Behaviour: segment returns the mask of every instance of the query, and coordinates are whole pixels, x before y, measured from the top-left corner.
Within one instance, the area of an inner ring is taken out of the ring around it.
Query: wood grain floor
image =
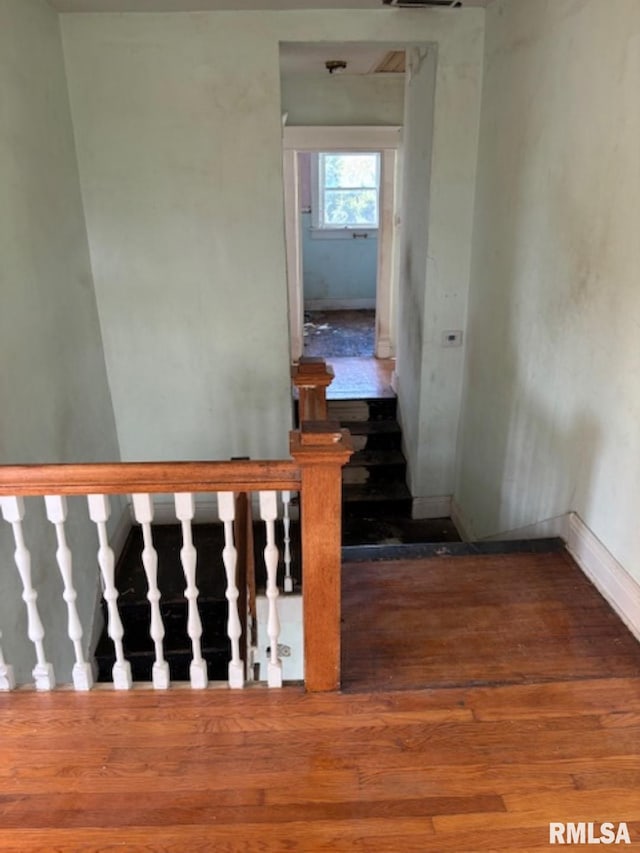
[[[560,552],[439,557],[416,561],[378,562],[345,564],[343,571],[343,688],[351,690],[401,689],[511,683],[617,676],[640,677],[640,645],[564,550]]]
[[[192,692],[178,689],[162,695],[151,692],[35,695],[27,692],[2,697],[0,704],[0,851],[51,853],[55,851],[309,851],[373,851],[426,853],[548,850],[548,821],[626,821],[634,844],[640,844],[640,682],[622,678],[497,687],[351,694],[305,695],[300,689]]]
[[[540,557],[520,566],[521,586],[509,577],[509,560],[488,564],[479,587],[471,569],[445,581],[446,561],[421,573],[426,577],[403,597],[404,627],[432,643],[435,633],[417,628],[425,621],[420,594],[439,601],[438,629],[449,645],[433,650],[440,663],[423,662],[429,679],[459,671],[477,679],[506,678],[510,658],[515,661],[511,678],[532,683],[367,691],[306,695],[300,688],[194,691],[176,688],[164,694],[151,691],[36,694],[26,691],[0,695],[0,852],[52,853],[132,851],[196,853],[357,851],[364,853],[466,853],[549,850],[549,821],[627,821],[633,849],[640,844],[640,680],[637,676],[637,649],[614,618],[602,615],[598,600],[587,606],[569,561],[547,571],[546,583],[529,588],[530,579],[546,569]],[[351,624],[355,575],[345,579],[348,601],[346,630]],[[465,584],[468,602],[457,622],[453,617]],[[515,637],[536,639],[527,656],[515,643]],[[403,678],[425,677],[414,659]],[[384,656],[374,655],[380,688]],[[371,565],[361,570],[371,578],[384,567]],[[515,608],[515,618],[500,622],[510,605]],[[500,642],[486,640],[490,633],[499,629]],[[388,616],[392,636],[399,619]],[[453,650],[464,638],[465,652]],[[573,632],[581,618],[585,630]]]

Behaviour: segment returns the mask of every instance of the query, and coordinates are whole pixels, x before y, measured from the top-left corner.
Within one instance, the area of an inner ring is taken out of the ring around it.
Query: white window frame
[[[377,236],[380,224],[381,206],[381,192],[382,152],[369,150],[357,151],[348,150],[342,151],[329,150],[314,152],[311,158],[311,205],[312,209],[311,226],[311,239],[340,239],[367,238]],[[338,227],[325,224],[323,215],[324,203],[324,188],[320,166],[320,158],[321,154],[375,154],[377,166],[377,216],[378,222],[376,226],[365,224],[350,224]]]
[[[302,239],[300,209],[300,178],[298,166],[298,154],[302,152],[329,151],[382,151],[380,198],[380,221],[377,245],[378,253],[378,275],[376,295],[376,338],[375,351],[377,359],[393,357],[395,351],[394,322],[394,303],[399,272],[398,240],[400,225],[399,189],[401,182],[401,150],[402,128],[398,126],[296,126],[283,128],[283,161],[287,279],[291,357],[295,362],[303,354],[303,350]]]

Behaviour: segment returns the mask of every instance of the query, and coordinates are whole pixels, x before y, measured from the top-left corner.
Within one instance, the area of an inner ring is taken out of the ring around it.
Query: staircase
[[[230,647],[226,632],[227,607],[223,572],[206,570],[218,558],[225,541],[221,525],[205,524],[193,526],[194,543],[199,555],[197,582],[200,593],[198,604],[203,630],[202,639],[202,654],[208,665],[209,679],[225,680]],[[189,667],[192,657],[191,645],[187,631],[187,603],[184,597],[185,581],[180,561],[181,529],[179,525],[153,525],[154,544],[159,555],[158,570],[158,584],[163,593],[160,608],[165,630],[165,657],[169,664],[173,681],[189,681]],[[116,569],[120,615],[123,625],[126,657],[130,661],[133,680],[150,681],[154,657],[154,646],[149,634],[150,605],[146,598],[147,586],[141,559],[143,545],[141,528],[135,525],[130,532]],[[109,682],[115,657],[113,644],[104,628],[95,653],[98,670],[98,681]],[[107,621],[106,605],[102,603],[105,626]]]
[[[379,544],[390,545],[405,543],[458,541],[459,537],[450,519],[411,519],[412,498],[406,482],[406,460],[402,451],[402,430],[397,418],[397,397],[389,395],[375,398],[328,401],[328,417],[350,431],[355,452],[343,470],[343,545],[348,546]]]
[[[198,555],[196,584],[199,590],[198,607],[203,631],[201,640],[203,657],[207,662],[209,679],[223,682],[227,677],[230,645],[227,635],[228,604],[225,595],[225,576],[220,557],[224,544],[223,526],[218,523],[193,524],[193,539]],[[180,560],[182,533],[179,525],[159,525],[153,524],[154,545],[158,553],[158,585],[162,592],[160,608],[165,629],[164,650],[173,681],[188,681],[192,651],[187,629],[187,602],[184,595],[185,580]],[[154,659],[154,646],[149,634],[150,605],[147,599],[147,583],[141,560],[143,541],[141,528],[136,525],[131,529],[116,568],[120,615],[124,630],[125,657],[130,661],[133,679],[137,681],[150,681]],[[107,610],[103,601],[104,627],[95,654],[98,670],[98,681],[107,682],[111,680],[111,669],[115,660],[114,647],[106,632]],[[266,586],[265,562],[260,558],[265,546],[264,525],[256,522],[253,526],[253,537],[257,593],[263,593]],[[295,588],[300,589],[300,549],[298,524],[291,524],[292,573]],[[279,551],[283,551],[282,530],[276,529],[276,541]]]
[[[343,470],[342,517],[343,561],[350,561],[366,551],[371,559],[386,559],[390,549],[413,544],[459,542],[459,537],[450,519],[420,520],[411,518],[412,498],[406,482],[407,465],[402,450],[402,432],[397,417],[397,398],[390,392],[382,396],[359,399],[328,400],[327,417],[350,431],[355,452]],[[226,635],[227,606],[224,573],[219,561],[225,538],[220,524],[193,524],[193,532],[198,558],[196,583],[200,591],[198,603],[202,624],[202,654],[208,665],[210,680],[225,680],[229,656],[229,642]],[[187,628],[187,604],[184,597],[185,582],[180,560],[181,530],[179,525],[153,525],[154,545],[159,555],[158,585],[162,592],[160,608],[166,631],[164,641],[165,653],[174,681],[188,680],[192,653]],[[120,612],[124,630],[125,657],[130,661],[134,680],[149,681],[154,659],[154,646],[149,634],[150,606],[147,600],[147,583],[141,560],[143,545],[141,529],[135,525],[130,533],[116,570]],[[104,629],[96,651],[100,681],[110,681],[115,648]],[[261,554],[265,544],[263,524],[254,526],[254,547],[257,591],[264,591],[265,579]],[[299,527],[294,521],[291,526],[292,565],[296,592],[301,589]],[[282,527],[277,525],[278,549],[283,550]],[[367,546],[375,546],[375,557]]]

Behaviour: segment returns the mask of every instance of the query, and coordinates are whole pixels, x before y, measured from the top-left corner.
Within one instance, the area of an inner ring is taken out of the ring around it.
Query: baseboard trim
[[[450,516],[463,542],[469,542],[474,541],[473,531],[461,507],[455,498],[451,498],[451,505]]]
[[[581,569],[637,639],[640,640],[640,585],[614,557],[587,526],[577,513],[569,513],[567,549]]]
[[[451,517],[452,501],[451,495],[445,496],[414,497],[412,503],[412,519],[428,519],[447,518]]]
[[[376,302],[375,298],[360,298],[358,299],[319,299],[305,300],[304,305],[304,310],[313,311],[365,310],[374,310],[376,306]]]

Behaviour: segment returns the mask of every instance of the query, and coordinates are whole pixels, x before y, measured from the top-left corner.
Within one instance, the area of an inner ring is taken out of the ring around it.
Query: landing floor
[[[514,686],[306,696],[301,689],[193,692],[179,689],[162,695],[148,691],[1,695],[0,851],[16,853],[113,853],[237,853],[241,851],[326,853],[481,853],[485,851],[548,851],[549,821],[626,821],[634,847],[640,842],[640,682],[635,678],[612,678]]]
[[[414,564],[353,563],[344,567],[345,693],[307,696],[300,688],[192,691],[178,688],[163,694],[141,689],[124,694],[111,691],[0,694],[0,852],[142,851],[192,853],[361,851],[367,853],[478,853],[485,851],[547,851],[550,821],[626,821],[633,844],[640,844],[640,648],[564,553],[431,558]]]
[[[343,688],[351,690],[438,688],[478,684],[487,685],[615,677],[640,678],[640,646],[564,549],[549,553],[510,553],[489,555],[445,556],[412,561],[347,563],[343,568]]]

